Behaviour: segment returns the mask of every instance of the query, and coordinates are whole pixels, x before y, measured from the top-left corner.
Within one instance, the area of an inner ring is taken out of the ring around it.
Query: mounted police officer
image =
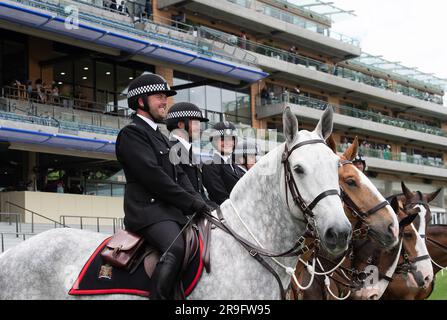
[[[366,161],[364,159],[363,155],[359,154],[354,158],[353,163],[358,169],[364,173],[365,173],[366,167]]]
[[[258,150],[256,143],[250,140],[244,140],[241,145],[240,144],[238,149],[237,147],[235,152],[236,156],[235,155],[237,165],[245,172],[246,172],[253,167],[256,162],[257,162]]]
[[[209,205],[214,208],[219,206],[209,199],[204,189],[203,182],[202,167],[200,154],[195,153],[195,147],[200,147],[200,136],[200,125],[210,120],[202,116],[202,112],[196,105],[188,102],[181,102],[173,105],[168,112],[165,121],[168,129],[171,133],[170,140],[174,144],[171,151],[177,148],[175,155],[179,157],[175,160],[187,175],[194,189],[201,195],[203,200]],[[171,161],[173,160],[171,152]]]
[[[245,173],[234,161],[234,153],[237,142],[237,132],[235,126],[230,122],[225,121],[217,123],[213,126],[213,134],[209,137],[214,149],[213,162],[203,166],[203,172],[204,184],[209,194],[210,199],[220,205],[227,199],[228,199],[233,188],[237,182]]]
[[[177,281],[185,250],[183,237],[178,237],[175,243],[171,244],[180,232],[182,226],[186,224],[188,220],[186,216],[195,212],[202,214],[208,213],[210,209],[200,196],[193,188],[188,178],[181,169],[173,165],[169,159],[170,144],[167,138],[161,132],[158,124],[163,121],[167,104],[167,97],[175,95],[164,78],[155,74],[144,74],[135,79],[130,83],[127,96],[129,107],[136,111],[130,124],[126,126],[119,132],[116,143],[116,155],[123,168],[127,180],[124,198],[125,226],[127,230],[139,234],[162,254],[171,246],[164,259],[157,264],[152,277],[153,285],[151,299],[173,299],[173,288]]]

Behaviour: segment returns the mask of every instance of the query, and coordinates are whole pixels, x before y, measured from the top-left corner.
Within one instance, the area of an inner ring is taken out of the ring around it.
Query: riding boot
[[[152,288],[153,286],[152,294],[150,298],[152,300],[172,300],[174,296],[173,290],[176,283],[178,271],[179,271],[180,264],[177,260],[174,254],[167,252],[163,260],[158,262],[153,274],[152,279]]]

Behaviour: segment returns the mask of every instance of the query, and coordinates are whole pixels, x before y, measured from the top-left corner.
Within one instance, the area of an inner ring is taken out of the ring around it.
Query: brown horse
[[[339,177],[339,183],[342,190],[345,212],[353,227],[354,238],[360,239],[366,237],[374,239],[379,245],[380,250],[395,248],[398,241],[398,224],[395,212],[367,177],[351,163],[358,151],[358,142],[357,137],[351,146],[340,156]],[[308,270],[304,270],[304,264],[310,256],[310,254],[301,259],[302,263],[298,263],[295,273],[296,281],[292,281],[292,288],[289,292],[292,299],[298,298],[311,299],[325,299],[329,297],[329,292],[324,290],[326,286],[336,296],[342,295],[340,288],[337,284],[344,284],[346,289],[350,289],[355,285],[351,283],[356,282],[355,287],[358,287],[367,275],[363,271],[359,272],[353,266],[353,258],[355,254],[351,253],[349,258],[334,264],[323,255],[319,255],[316,267],[319,271],[332,269],[342,262],[343,267],[350,276],[340,274],[341,280],[336,277],[329,287],[327,277],[319,276],[311,277]],[[316,283],[305,290],[299,289],[296,282],[309,283],[315,279]],[[335,141],[331,138],[327,141],[336,154]],[[369,295],[369,292],[364,292],[363,295]],[[358,247],[364,247],[362,242]],[[370,240],[362,240],[366,243]],[[348,280],[350,284],[345,284]],[[354,245],[354,249],[358,246]]]
[[[428,247],[426,241],[424,241],[425,248],[420,246],[418,256],[415,260],[405,259],[405,255],[400,259],[398,267],[392,281],[383,296],[383,299],[393,300],[391,299],[419,300],[424,299],[430,295],[433,289],[433,284],[434,277],[428,274],[428,267],[433,271],[430,261],[430,257]],[[413,227],[420,237],[425,240],[431,218],[431,214],[429,204],[438,194],[442,190],[440,189],[430,194],[423,194],[419,191],[413,192],[409,190],[403,182],[401,183],[403,194],[394,196],[399,203],[399,212],[403,212],[407,214],[418,214],[413,224]],[[426,275],[415,272],[414,265],[418,263],[425,265]],[[417,240],[414,237],[414,233],[404,233],[405,240],[409,242]]]
[[[429,225],[427,230],[426,239],[426,244],[432,260],[435,274],[441,270],[447,268],[447,225]]]

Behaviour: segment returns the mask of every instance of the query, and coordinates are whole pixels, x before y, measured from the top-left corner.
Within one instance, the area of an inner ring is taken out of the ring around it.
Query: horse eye
[[[352,187],[356,186],[356,184],[355,180],[351,179],[347,179],[349,180],[346,180],[346,184]]]
[[[302,166],[301,165],[297,165],[294,167],[294,171],[298,174],[304,174],[304,170]]]
[[[413,234],[411,233],[405,233],[402,235],[406,238],[412,238],[413,236]]]

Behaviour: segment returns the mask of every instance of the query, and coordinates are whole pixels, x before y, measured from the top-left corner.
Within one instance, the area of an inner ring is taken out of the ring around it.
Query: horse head
[[[286,204],[295,218],[305,224],[307,230],[315,234],[320,241],[324,249],[331,255],[338,256],[346,250],[352,233],[351,225],[344,212],[339,193],[338,173],[339,159],[326,144],[325,140],[331,135],[333,127],[333,110],[329,106],[323,114],[314,131],[310,132],[306,130],[298,131],[298,123],[297,118],[287,107],[283,114],[283,123],[286,140],[282,157],[284,172],[281,179],[284,183],[283,193]]]
[[[429,203],[434,200],[441,191],[441,188],[432,193],[428,194],[424,194],[419,191],[414,192],[410,191],[402,180],[401,185],[403,194],[399,196],[399,199],[404,200],[405,204],[404,210],[408,212],[411,211],[417,211],[418,215],[414,224],[418,231],[421,236],[425,237],[426,232],[432,218]]]
[[[415,192],[410,191],[406,186],[404,182],[401,183],[403,194],[395,197],[399,203],[398,215],[406,219],[409,217],[413,217],[414,222],[408,225],[402,230],[403,240],[403,253],[396,273],[405,275],[404,277],[407,289],[416,289],[420,288],[425,289],[430,285],[434,277],[431,261],[425,241],[426,230],[431,219],[431,213],[428,203],[434,199],[440,191],[440,189],[430,194],[423,194],[419,191]]]
[[[357,168],[352,162],[357,154],[358,148],[358,140],[356,136],[354,141],[345,151],[340,157],[340,166],[338,170],[339,178],[339,183],[342,190],[342,197],[348,217],[354,227],[358,228],[358,225],[365,224],[365,229],[356,229],[360,231],[366,230],[367,235],[379,242],[384,248],[391,248],[397,245],[398,239],[398,223],[396,214],[390,205],[366,175]],[[328,140],[329,145],[336,154],[335,140],[331,135]]]

